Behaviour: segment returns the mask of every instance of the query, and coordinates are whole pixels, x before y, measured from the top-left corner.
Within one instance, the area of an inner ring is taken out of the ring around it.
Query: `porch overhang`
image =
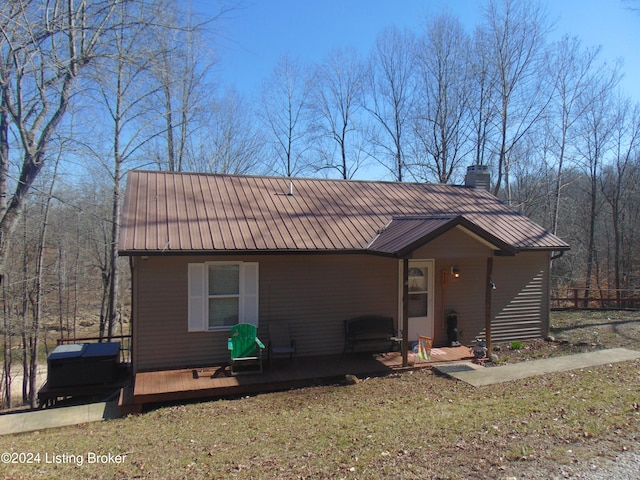
[[[498,254],[504,256],[511,256],[517,254],[517,249],[512,245],[500,239],[480,226],[461,215],[456,216],[414,216],[394,217],[386,226],[379,230],[377,235],[367,247],[368,251],[407,259],[413,251],[455,228],[459,228],[479,242],[484,244]]]

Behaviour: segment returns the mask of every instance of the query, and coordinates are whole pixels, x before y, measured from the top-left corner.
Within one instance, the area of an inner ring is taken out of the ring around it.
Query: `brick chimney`
[[[490,191],[490,175],[488,165],[479,165],[475,164],[467,167],[467,172],[465,178],[465,187],[474,189]]]

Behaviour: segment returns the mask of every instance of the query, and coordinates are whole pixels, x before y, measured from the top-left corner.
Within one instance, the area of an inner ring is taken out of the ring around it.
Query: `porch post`
[[[409,258],[403,258],[403,268],[402,309],[402,363],[403,367],[408,367],[408,351],[409,347],[408,342],[409,338],[408,333],[409,322],[408,317],[409,312],[408,289],[409,281],[408,283],[409,271]]]
[[[488,356],[492,350],[491,339],[491,318],[492,296],[492,281],[493,259],[493,255],[487,258],[485,289],[485,340]]]

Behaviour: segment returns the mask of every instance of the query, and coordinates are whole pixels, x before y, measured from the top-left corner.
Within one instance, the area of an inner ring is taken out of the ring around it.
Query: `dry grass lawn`
[[[538,377],[479,388],[433,374],[430,369],[369,379],[356,384],[316,387],[252,397],[159,408],[146,414],[110,421],[1,438],[2,451],[38,455],[39,462],[0,464],[0,477],[22,479],[90,478],[207,479],[211,478],[268,479],[344,478],[351,479],[433,479],[578,478],[585,471],[604,471],[616,455],[637,452],[640,435],[640,362],[635,361]],[[635,314],[609,313],[602,317],[598,314],[555,313],[553,319],[555,335],[564,342],[526,344],[521,349],[511,350],[505,345],[499,353],[504,361],[511,362],[596,348],[620,346],[640,348],[640,322]],[[87,463],[96,459],[91,453],[101,454],[103,463]]]

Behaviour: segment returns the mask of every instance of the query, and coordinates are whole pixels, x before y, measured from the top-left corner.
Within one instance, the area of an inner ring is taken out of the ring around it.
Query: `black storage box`
[[[119,342],[108,342],[106,343],[80,344],[61,345],[56,347],[48,357],[48,368],[47,383],[49,387],[61,387],[111,383],[115,380],[120,346]]]

